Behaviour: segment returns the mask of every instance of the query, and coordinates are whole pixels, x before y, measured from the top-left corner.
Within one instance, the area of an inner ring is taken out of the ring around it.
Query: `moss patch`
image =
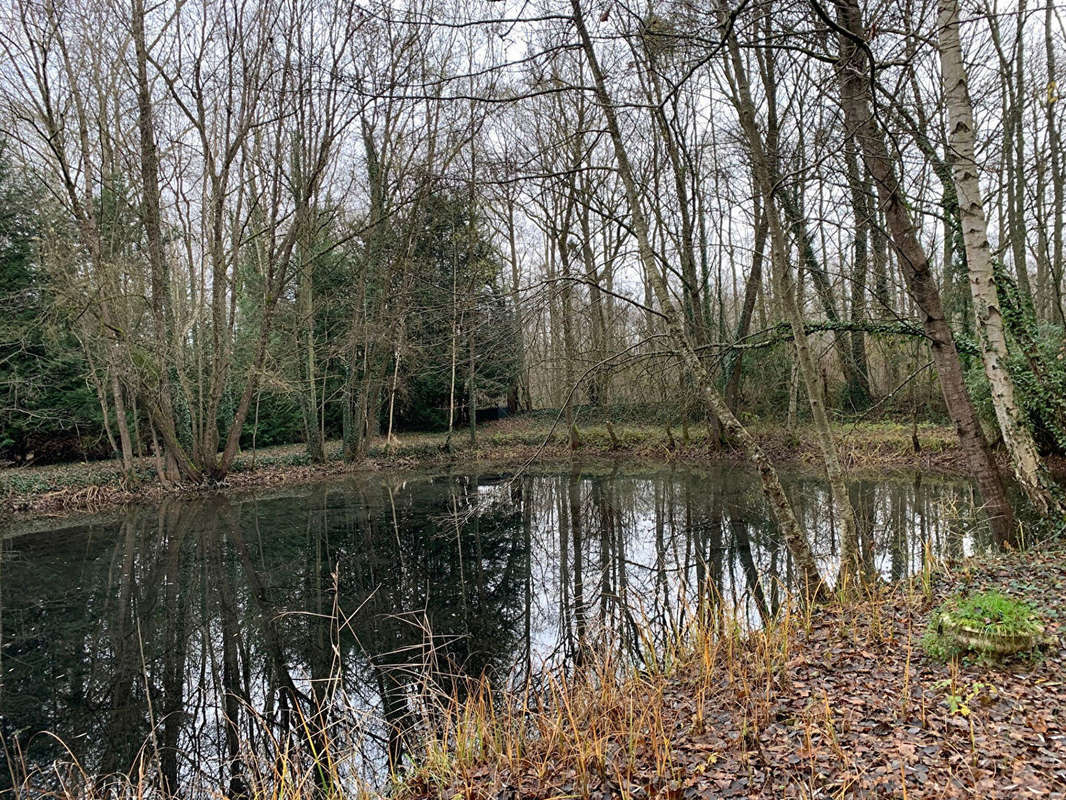
[[[1039,614],[1028,602],[1007,595],[996,590],[967,595],[958,595],[950,598],[933,612],[922,640],[922,646],[931,657],[947,661],[970,650],[987,657],[1004,657],[1017,652],[1034,649],[1041,642],[1044,626]]]

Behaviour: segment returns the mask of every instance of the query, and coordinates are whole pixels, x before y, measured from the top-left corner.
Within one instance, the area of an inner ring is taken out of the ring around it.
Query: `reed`
[[[425,753],[390,790],[398,798],[488,796],[492,787],[505,784],[521,790],[523,785],[564,779],[579,796],[607,783],[623,797],[632,778],[643,784],[675,781],[689,766],[678,764],[676,756],[691,737],[706,732],[708,709],[734,708],[743,718],[749,744],[758,741],[758,731],[769,722],[775,698],[781,690],[780,676],[790,657],[792,639],[804,618],[787,602],[782,613],[759,630],[747,630],[718,604],[715,613],[691,616],[692,622],[669,638],[653,658],[622,664],[613,648],[601,648],[588,653],[580,669],[560,667],[518,691],[497,694],[484,680],[462,701],[445,701],[441,708],[442,724],[425,740]],[[646,622],[638,622],[644,637],[653,638]]]
[[[623,657],[617,643],[588,641],[575,661],[527,671],[504,686],[485,677],[439,679],[443,657],[426,630],[427,645],[405,669],[422,677],[411,690],[404,760],[376,773],[365,769],[365,743],[351,734],[359,725],[339,726],[325,715],[296,709],[286,734],[247,708],[231,760],[202,766],[171,793],[160,768],[161,758],[150,740],[130,772],[102,777],[89,774],[68,751],[66,763],[30,770],[18,751],[6,753],[19,795],[64,800],[138,800],[142,798],[261,798],[265,800],[467,798],[495,797],[503,787],[519,795],[552,786],[576,796],[606,791],[624,798],[640,788],[678,786],[683,778],[735,754],[737,748],[750,753],[754,761],[771,762],[774,754],[762,752],[765,731],[783,722],[801,731],[800,756],[829,748],[845,782],[862,769],[848,746],[850,718],[825,689],[796,694],[804,674],[794,666],[831,648],[902,653],[897,701],[887,701],[894,722],[926,725],[930,715],[944,711],[929,704],[909,625],[900,629],[900,620],[928,608],[933,585],[943,568],[927,550],[921,570],[900,585],[849,587],[816,607],[786,595],[779,612],[752,630],[717,596],[686,607],[680,617],[689,621],[665,636],[642,614],[633,619],[640,655]],[[708,745],[725,718],[735,737],[719,751]],[[780,717],[781,699],[799,697],[788,719]],[[947,692],[965,696],[957,674]],[[812,772],[807,780],[815,793],[820,778]]]

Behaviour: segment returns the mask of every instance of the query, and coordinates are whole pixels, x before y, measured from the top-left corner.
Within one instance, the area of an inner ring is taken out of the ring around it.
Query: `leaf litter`
[[[1060,634],[1060,620],[1066,612],[1066,553],[1054,549],[977,557],[943,569],[927,594],[903,586],[879,589],[866,599],[819,606],[784,635],[754,635],[738,641],[703,645],[704,657],[692,650],[667,674],[638,674],[611,694],[595,681],[575,685],[567,695],[569,733],[547,705],[528,713],[533,719],[506,736],[485,736],[476,755],[435,770],[417,769],[399,788],[402,797],[493,798],[629,797],[635,800],[709,798],[1066,798],[1066,654]],[[971,658],[945,664],[929,658],[919,644],[932,610],[947,596],[993,589],[1029,602],[1045,616],[1048,638],[1042,651],[996,663]]]

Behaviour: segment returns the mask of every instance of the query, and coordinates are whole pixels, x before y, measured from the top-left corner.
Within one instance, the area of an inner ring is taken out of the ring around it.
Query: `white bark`
[[[1044,512],[1053,510],[1061,514],[1065,511],[1060,494],[1044,469],[1031,433],[1024,421],[1015,396],[1015,385],[1007,368],[1008,350],[1003,318],[996,291],[986,220],[975,159],[975,126],[966,70],[962,58],[958,0],[939,0],[938,31],[943,82],[949,117],[949,145],[953,152],[953,172],[958,198],[972,296],[984,370],[989,383],[997,421],[1010,456],[1015,476],[1029,499]]]

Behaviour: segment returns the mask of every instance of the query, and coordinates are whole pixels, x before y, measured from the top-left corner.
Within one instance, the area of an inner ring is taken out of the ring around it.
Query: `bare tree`
[[[860,10],[855,0],[836,0],[837,19],[835,23],[815,0],[811,0],[815,9],[838,33],[840,52],[839,73],[847,134],[856,138],[876,187],[879,200],[909,293],[924,314],[923,327],[928,337],[946,405],[981,490],[997,535],[1002,541],[1013,537],[1013,510],[1007,498],[1003,482],[966,390],[962,368],[952,332],[945,318],[935,277],[902,194],[894,158],[890,153],[870,99],[871,91],[869,72],[872,66]]]
[[[579,0],[570,0],[574,20],[594,83],[596,95],[602,110],[615,153],[616,165],[626,191],[632,228],[638,241],[639,255],[671,336],[686,366],[696,377],[712,412],[716,415],[729,435],[739,442],[759,471],[768,501],[796,562],[804,591],[813,594],[820,593],[824,585],[805,534],[796,518],[782,487],[776,471],[755,440],[728,407],[685,333],[683,321],[673,303],[650,242],[647,222],[640,201],[632,169],[615,112],[582,11]]]
[[[975,126],[959,32],[959,0],[940,0],[938,26],[940,55],[950,122],[950,143],[972,294],[983,362],[999,427],[1011,458],[1015,476],[1031,501],[1044,512],[1066,513],[1058,489],[1041,463],[1034,440],[1015,397],[1014,381],[1007,366],[1009,356],[1004,321],[997,293],[984,209],[975,158]]]

